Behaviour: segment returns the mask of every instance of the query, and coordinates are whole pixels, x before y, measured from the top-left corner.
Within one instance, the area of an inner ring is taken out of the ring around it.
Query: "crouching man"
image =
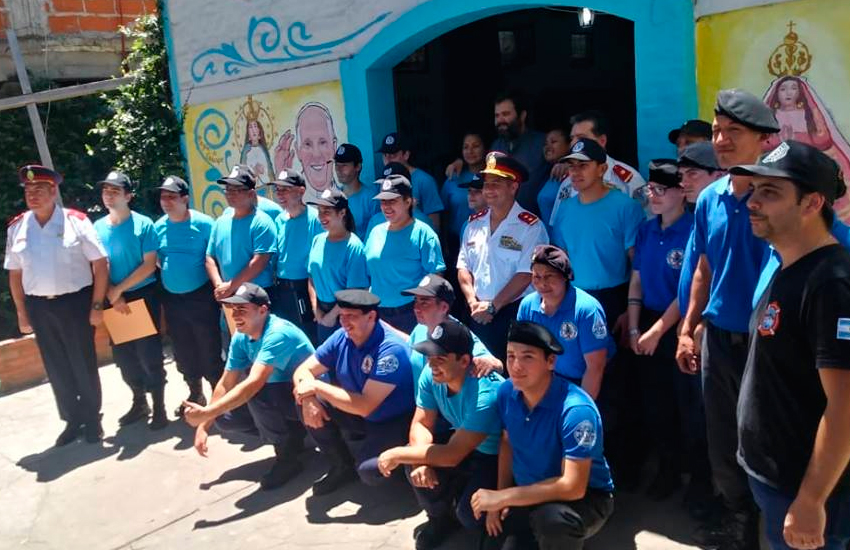
[[[270,471],[261,478],[262,489],[273,489],[281,486],[300,472],[302,468],[297,455],[302,451],[305,432],[298,418],[293,394],[292,372],[315,351],[307,336],[295,325],[270,313],[270,300],[264,289],[252,283],[243,283],[232,296],[221,301],[231,310],[236,330],[231,341],[225,371],[214,389],[210,403],[204,406],[188,401],[184,402],[184,418],[191,425],[197,427],[194,447],[201,456],[207,457],[208,430],[214,424],[222,431],[258,433],[264,443],[274,445],[276,459]]]
[[[599,531],[613,511],[613,485],[608,465],[603,455],[602,423],[594,401],[586,392],[554,371],[557,356],[563,353],[563,347],[544,326],[531,322],[516,322],[508,331],[507,366],[510,377],[498,390],[497,409],[504,429],[499,453],[498,490],[480,489],[472,496],[471,505],[476,517],[486,516],[486,530],[490,536],[484,546],[490,548],[539,548],[543,550],[570,550],[583,548],[585,540]]]
[[[504,380],[498,373],[493,372],[481,377],[476,376],[472,365],[473,337],[466,326],[450,318],[435,326],[424,341],[415,344],[414,349],[427,357],[430,369],[425,369],[419,379],[414,417],[410,427],[409,444],[384,451],[378,458],[378,468],[387,477],[397,466],[404,464],[417,499],[428,515],[428,522],[416,538],[416,550],[435,549],[460,524],[467,529],[480,530],[484,521],[474,518],[470,505],[471,495],[480,488],[495,488],[498,462],[497,457],[501,427],[496,408],[497,390]],[[448,434],[435,429],[440,415],[452,426]]]

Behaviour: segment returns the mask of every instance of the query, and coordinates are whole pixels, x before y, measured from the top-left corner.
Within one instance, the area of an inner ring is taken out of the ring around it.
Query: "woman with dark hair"
[[[551,168],[563,157],[569,153],[570,147],[570,132],[561,127],[556,127],[547,132],[544,143],[543,152],[544,159],[548,164],[548,169],[551,173]],[[550,219],[562,180],[551,176],[541,188],[538,194],[537,201],[540,212],[540,216],[546,225],[547,231],[551,234]]]
[[[486,150],[483,137],[480,133],[469,132],[464,135],[462,145],[463,168],[460,173],[452,176],[445,180],[440,192],[446,210],[447,220],[444,226],[446,230],[445,234],[449,237],[449,244],[459,240],[464,222],[474,213],[468,208],[467,189],[459,186],[470,181],[474,176],[484,168],[484,161]]]
[[[318,208],[318,218],[325,231],[314,238],[308,259],[308,291],[312,308],[317,322],[317,342],[322,344],[339,326],[338,318],[339,309],[335,302],[334,293],[340,290],[354,288],[369,288],[363,242],[354,234],[355,222],[345,195],[337,189],[329,189],[322,192],[321,196],[308,203]]]

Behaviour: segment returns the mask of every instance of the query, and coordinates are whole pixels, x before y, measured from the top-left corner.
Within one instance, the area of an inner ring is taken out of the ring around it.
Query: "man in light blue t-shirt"
[[[305,431],[298,418],[293,395],[292,375],[297,366],[315,351],[304,332],[291,323],[270,313],[270,301],[266,291],[251,283],[243,283],[233,296],[223,300],[232,313],[236,330],[232,338],[225,371],[215,388],[209,406],[185,401],[185,420],[196,429],[194,447],[201,456],[207,456],[208,430],[214,423],[220,430],[247,433],[258,433],[263,442],[274,446],[276,459],[271,469],[261,479],[261,488],[268,489],[279,488],[303,469],[297,455],[303,450]]]
[[[404,465],[417,499],[428,515],[428,522],[416,537],[416,549],[436,548],[460,524],[467,529],[481,531],[484,521],[473,516],[470,501],[472,494],[481,488],[494,489],[497,481],[499,444],[501,425],[495,405],[498,389],[504,380],[499,374],[494,372],[482,377],[475,376],[472,371],[473,337],[463,324],[453,320],[445,320],[429,332],[427,340],[417,343],[413,349],[428,357],[429,369],[424,370],[419,379],[415,413],[411,424],[409,445],[387,449],[378,458],[378,469],[388,477],[397,466]],[[440,415],[453,427],[450,436],[437,430]]]

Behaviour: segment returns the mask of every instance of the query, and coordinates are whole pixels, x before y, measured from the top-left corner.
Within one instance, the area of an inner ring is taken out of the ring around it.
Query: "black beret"
[[[540,348],[545,352],[560,355],[563,353],[564,349],[553,334],[545,327],[539,324],[528,321],[518,321],[512,323],[509,329],[507,340],[509,342],[514,342]]]
[[[729,89],[718,92],[715,108],[715,114],[725,116],[758,132],[767,133],[777,133],[780,129],[773,111],[760,99],[747,91],[739,89]]]
[[[365,311],[376,310],[381,301],[378,297],[367,290],[361,289],[348,289],[338,291],[334,293],[337,304],[340,308],[357,309]]]

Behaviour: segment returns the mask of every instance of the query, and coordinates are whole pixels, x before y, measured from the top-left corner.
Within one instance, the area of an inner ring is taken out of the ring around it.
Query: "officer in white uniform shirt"
[[[471,216],[463,235],[457,263],[459,286],[470,307],[471,319],[470,327],[480,338],[491,352],[504,363],[506,352],[506,338],[510,321],[515,320],[520,299],[530,292],[532,250],[536,245],[549,243],[544,224],[533,214],[521,208],[516,201],[517,190],[527,179],[529,173],[519,161],[503,153],[491,152],[486,156],[486,167],[480,173],[484,181],[483,193],[488,208]]]
[[[95,443],[101,440],[103,434],[100,422],[101,387],[97,369],[94,341],[94,325],[101,322],[104,297],[107,289],[108,269],[105,250],[99,241],[92,224],[83,212],[57,207],[58,187],[63,179],[61,175],[43,166],[27,165],[19,169],[19,179],[24,191],[28,210],[14,218],[8,226],[4,268],[9,271],[10,290],[16,307],[19,328],[22,333],[36,333],[36,339],[61,417],[67,425],[56,441],[56,446],[67,445],[83,434],[88,442]]]

